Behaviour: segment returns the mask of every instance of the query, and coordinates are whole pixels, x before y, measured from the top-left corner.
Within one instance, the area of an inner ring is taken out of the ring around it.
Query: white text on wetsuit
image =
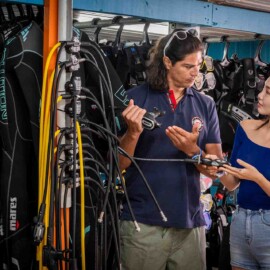
[[[11,197],[10,200],[10,227],[10,231],[16,231],[17,227],[16,225],[17,215],[17,198],[15,197]]]

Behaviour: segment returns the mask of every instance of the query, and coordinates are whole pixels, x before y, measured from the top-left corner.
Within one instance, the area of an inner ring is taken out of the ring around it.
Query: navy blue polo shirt
[[[200,203],[200,173],[193,164],[178,162],[165,162],[137,161],[161,207],[168,220],[167,222],[162,221],[160,214],[136,167],[132,164],[128,168],[125,176],[128,196],[137,221],[146,224],[166,227],[185,228],[192,228],[204,225],[204,220]],[[172,111],[167,92],[154,90],[147,84],[145,84],[127,91],[128,97],[134,99],[136,105],[149,111],[153,111],[154,107],[166,111],[166,114],[158,119],[162,126],[151,131],[147,130],[143,130],[136,147],[134,157],[153,159],[178,159],[187,158],[186,154],[178,150],[172,143],[165,133],[165,129],[169,126],[176,125],[190,132],[192,129],[192,123],[197,120],[201,121],[203,125],[199,135],[198,144],[201,149],[205,149],[205,145],[209,143],[221,143],[218,119],[214,101],[208,97],[191,88],[186,89],[185,95],[177,105],[175,111]],[[123,204],[123,212],[121,218],[124,220],[132,220],[125,201]]]

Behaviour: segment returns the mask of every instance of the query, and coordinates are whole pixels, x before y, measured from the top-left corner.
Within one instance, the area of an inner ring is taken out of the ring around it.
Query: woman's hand
[[[204,169],[206,173],[210,175],[212,177],[219,177],[221,176],[217,173],[220,172],[220,168],[215,166],[213,166],[201,165],[203,169]],[[205,155],[205,159],[206,158],[213,160],[220,159],[218,156],[210,154]]]
[[[237,159],[238,164],[242,166],[244,168],[238,168],[227,165],[225,165],[219,169],[221,169],[221,170],[231,174],[239,179],[243,179],[252,181],[256,182],[260,180],[262,178],[262,174],[253,166],[246,162],[240,159]]]

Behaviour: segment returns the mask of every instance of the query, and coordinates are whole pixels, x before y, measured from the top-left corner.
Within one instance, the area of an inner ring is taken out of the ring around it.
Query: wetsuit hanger
[[[21,26],[17,22],[13,7],[13,5],[11,4],[7,4],[3,7],[5,7],[8,17],[0,26],[0,33],[1,31],[3,35],[4,33],[4,39],[6,40],[17,33],[21,30]],[[3,10],[2,11],[3,13]]]
[[[97,26],[97,27],[94,33],[94,40],[98,45],[99,39],[99,34],[101,30],[102,27],[101,26]],[[93,18],[91,22],[91,25],[97,25],[98,21],[102,20],[99,18]]]
[[[11,4],[7,4],[6,6],[8,14],[9,21],[12,22],[16,22],[16,16],[13,9],[13,5]]]
[[[209,43],[207,41],[207,37],[204,37],[202,40],[204,50],[203,48],[203,56],[207,55],[209,46]]]
[[[146,22],[144,26],[143,33],[143,39],[142,44],[148,45],[151,46],[150,37],[149,39],[148,29],[150,25],[150,22]]]
[[[7,10],[7,6],[3,4],[0,9],[0,30],[3,34],[10,26],[10,22],[11,23],[9,18]]]
[[[26,11],[26,7],[24,8],[25,7],[21,4],[16,4],[15,6],[19,12],[19,16],[16,16],[15,21],[16,19],[16,23],[21,27],[21,29],[28,25],[29,25],[29,24],[32,19],[32,18],[29,17]]]
[[[120,21],[123,17],[121,16],[115,16],[112,20],[112,25],[117,24],[119,24],[120,25],[117,32],[115,40],[113,43],[113,47],[118,49],[117,50],[121,49],[120,48],[121,40],[121,35],[123,31],[124,25],[125,24],[121,24]]]
[[[256,65],[263,67],[267,67],[268,65],[268,64],[262,61],[261,58],[261,51],[265,41],[263,40],[261,40],[258,45],[256,50],[254,58],[255,64]]]
[[[35,17],[34,18],[35,22],[41,27],[43,27],[44,19],[44,10],[43,6],[38,5],[37,7],[38,11]]]
[[[221,66],[225,67],[229,65],[231,61],[229,60],[228,56],[228,52],[230,44],[226,39],[227,39],[227,36],[223,36],[221,39],[222,42],[226,42],[225,43],[223,54],[223,57],[220,63],[221,65]]]
[[[6,20],[2,7],[0,7],[0,23],[2,24],[6,22]]]
[[[35,17],[32,5],[26,5],[26,16],[30,21],[34,19]]]
[[[19,17],[15,17],[18,19],[18,18],[21,19],[25,19],[26,17],[26,15],[22,4],[16,4],[16,6],[19,12]]]
[[[1,26],[0,29],[0,56],[4,48],[5,36],[3,32],[2,31]],[[4,25],[6,22],[6,21],[3,10],[2,11],[2,7],[0,7],[0,25]]]

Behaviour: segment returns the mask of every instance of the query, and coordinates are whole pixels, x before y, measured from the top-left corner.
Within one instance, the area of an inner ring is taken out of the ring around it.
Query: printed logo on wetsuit
[[[7,106],[6,97],[5,78],[5,66],[6,52],[6,48],[5,48],[2,53],[2,57],[0,60],[0,121],[2,121],[5,123],[7,123]]]
[[[17,221],[17,198],[15,197],[11,197],[10,200],[10,222],[9,227],[10,231],[16,231],[19,227],[19,223]]]
[[[129,100],[127,97],[127,95],[126,91],[123,86],[122,84],[121,86],[114,94],[114,95],[117,99],[119,101],[126,106],[128,106]]]
[[[199,129],[199,131],[201,131],[204,125],[203,120],[198,117],[193,117],[192,122],[192,126],[196,125],[194,124],[198,125]]]
[[[21,33],[20,33],[24,42],[27,40],[27,37],[29,33],[29,29],[31,28],[32,24],[31,22],[31,24],[22,30]]]

